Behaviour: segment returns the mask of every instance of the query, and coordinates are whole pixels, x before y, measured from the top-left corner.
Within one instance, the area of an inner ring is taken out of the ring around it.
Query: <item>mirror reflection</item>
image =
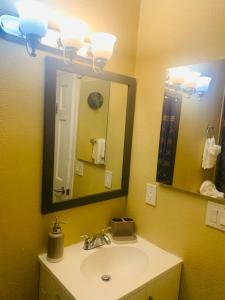
[[[158,158],[157,175],[157,181],[183,190],[216,198],[224,198],[225,188],[225,131],[224,127],[225,121],[224,98],[225,76],[225,60],[202,64],[167,69],[164,87],[164,98],[160,137]]]
[[[81,76],[73,73],[62,71],[57,71],[56,80],[55,140],[54,153],[53,200],[53,202],[58,202],[109,191],[121,189],[123,158],[125,130],[128,89],[127,85],[104,80],[97,78],[85,76]]]

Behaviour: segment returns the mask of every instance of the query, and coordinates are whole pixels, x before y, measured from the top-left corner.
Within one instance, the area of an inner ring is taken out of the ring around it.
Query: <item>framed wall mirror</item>
[[[67,65],[62,60],[46,57],[45,82],[45,116],[44,139],[43,179],[42,202],[42,213],[46,213],[127,195],[128,190],[133,123],[136,86],[136,80],[133,78],[109,72],[96,73],[89,67],[77,64]]]
[[[162,116],[157,169],[157,181],[176,188],[210,197],[223,199],[225,191],[225,112],[224,104],[225,78],[225,60],[201,64],[167,69],[166,78],[164,86],[164,99]]]

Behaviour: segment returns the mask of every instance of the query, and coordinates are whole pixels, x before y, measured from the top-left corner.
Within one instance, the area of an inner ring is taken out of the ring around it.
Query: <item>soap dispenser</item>
[[[49,233],[48,238],[48,245],[47,256],[47,260],[51,262],[58,262],[62,260],[63,259],[64,241],[64,235],[61,228],[60,224],[64,224],[64,222],[60,221],[59,221],[57,217],[55,217],[55,221],[53,225],[52,229]]]

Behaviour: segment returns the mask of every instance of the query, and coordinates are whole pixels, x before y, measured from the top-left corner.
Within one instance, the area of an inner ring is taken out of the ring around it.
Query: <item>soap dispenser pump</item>
[[[47,260],[51,262],[58,262],[62,260],[63,259],[64,241],[64,234],[60,225],[65,223],[61,221],[59,221],[57,217],[55,217],[55,221],[53,225],[52,229],[49,233],[48,238],[48,245],[47,256]]]

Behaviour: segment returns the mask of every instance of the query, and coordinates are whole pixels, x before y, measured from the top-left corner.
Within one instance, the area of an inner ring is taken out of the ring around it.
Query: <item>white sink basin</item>
[[[147,255],[141,250],[137,248],[130,246],[115,246],[108,248],[98,248],[96,252],[85,258],[81,264],[81,272],[86,278],[94,280],[103,280],[100,278],[104,275],[109,275],[111,278],[111,280],[116,280],[133,277],[138,275],[148,268],[149,263],[149,259]]]
[[[65,248],[64,253],[64,259],[57,263],[52,263],[46,260],[46,254],[39,255],[39,260],[42,265],[59,284],[70,294],[72,299],[77,300],[110,300],[125,299],[124,297],[133,291],[141,288],[155,278],[177,265],[181,264],[181,259],[138,237],[137,243],[128,244],[116,244],[112,241],[111,245],[105,245],[101,247],[90,250],[83,250],[83,243],[78,243]],[[112,279],[106,282],[101,279],[102,275],[110,275]]]

